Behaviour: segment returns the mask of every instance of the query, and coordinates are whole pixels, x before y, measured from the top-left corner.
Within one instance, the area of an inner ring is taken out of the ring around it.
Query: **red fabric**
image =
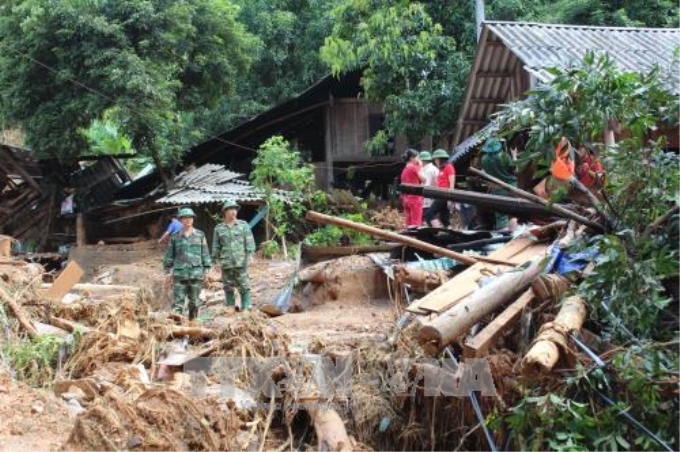
[[[410,227],[412,226],[419,227],[422,225],[423,207],[423,199],[421,196],[411,195],[404,195],[402,198],[406,227]]]
[[[420,169],[417,165],[410,163],[406,165],[401,174],[401,183],[416,184],[422,184],[418,176]]]
[[[453,166],[448,162],[440,171],[437,178],[437,186],[441,188],[455,188],[450,186],[449,177],[455,175],[455,170]]]
[[[599,173],[602,172],[602,166],[600,162],[596,160],[590,155],[586,155],[583,159],[583,162],[579,168],[577,176],[580,181],[588,188],[595,188],[597,181],[590,173],[591,172]]]

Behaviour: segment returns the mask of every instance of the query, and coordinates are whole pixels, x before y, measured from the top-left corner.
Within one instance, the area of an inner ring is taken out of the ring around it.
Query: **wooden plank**
[[[84,273],[80,266],[74,261],[70,261],[68,264],[45,294],[45,297],[49,299],[59,301],[72,289],[75,284],[79,282]]]
[[[480,332],[471,339],[465,342],[463,349],[465,358],[472,358],[485,356],[490,346],[496,341],[498,337],[510,328],[518,321],[523,310],[533,302],[536,298],[532,290],[528,289],[518,299],[511,304]]]
[[[431,292],[427,295],[416,302],[413,303],[406,309],[412,312],[417,313],[423,310],[433,312],[441,312],[452,306],[460,300],[476,290],[479,286],[478,281],[485,273],[489,272],[494,273],[498,270],[499,266],[483,263],[478,263],[463,271],[450,281]],[[490,254],[489,257],[501,260],[510,260],[517,264],[513,257],[519,255],[525,250],[537,244],[537,241],[527,238],[519,238],[513,240],[504,246]],[[525,263],[525,259],[520,263]],[[499,267],[506,269],[508,267]]]

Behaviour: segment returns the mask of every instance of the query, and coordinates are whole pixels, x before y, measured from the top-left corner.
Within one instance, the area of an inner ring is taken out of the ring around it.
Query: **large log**
[[[36,339],[39,335],[37,331],[31,322],[27,317],[23,310],[11,296],[0,286],[0,301],[4,303],[8,306],[19,323],[27,333],[31,339]]]
[[[530,284],[541,272],[546,264],[545,259],[537,259],[532,261],[527,268],[507,272],[499,276],[491,282],[477,290],[430,322],[423,324],[417,334],[418,340],[429,353],[435,354],[460,337],[470,328],[488,315],[494,312],[527,288]],[[450,284],[455,283],[455,279],[447,283]]]
[[[423,292],[427,292],[439,286],[447,281],[446,272],[442,271],[432,271],[416,268],[411,268],[404,265],[396,265],[394,268],[395,279],[403,284],[407,284],[417,291]]]
[[[488,258],[481,256],[472,257],[430,244],[416,239],[380,229],[367,225],[340,218],[322,214],[314,211],[309,211],[306,216],[308,220],[323,224],[328,224],[355,230],[366,234],[410,246],[417,249],[441,256],[448,257],[468,266],[480,261],[503,265],[515,266],[508,262]]]
[[[524,199],[543,205],[548,209],[566,218],[568,218],[590,227],[597,231],[603,232],[604,230],[603,226],[568,209],[544,199],[537,195],[525,191],[504,182],[486,173],[475,168],[470,167],[468,171],[475,175],[479,176]]]
[[[526,200],[513,197],[495,195],[464,190],[450,189],[432,187],[410,184],[401,184],[398,189],[403,193],[420,195],[428,198],[443,199],[475,205],[482,208],[509,214],[540,215],[554,215],[563,216],[550,210],[543,205]]]
[[[571,357],[568,334],[572,331],[580,329],[585,321],[587,310],[585,300],[577,296],[573,296],[566,299],[554,321],[544,324],[541,328],[530,349],[522,360],[522,372],[528,376],[532,376],[549,373],[560,360],[567,363]]]
[[[305,403],[304,405],[313,423],[318,441],[318,451],[353,451],[352,446],[343,421],[337,412],[333,409],[317,406],[317,401]]]

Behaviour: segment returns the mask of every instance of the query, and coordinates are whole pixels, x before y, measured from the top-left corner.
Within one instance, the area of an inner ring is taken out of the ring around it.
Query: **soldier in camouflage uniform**
[[[215,264],[221,265],[223,284],[227,306],[235,306],[235,296],[234,289],[238,289],[241,297],[241,308],[249,311],[251,303],[248,270],[248,266],[250,255],[255,252],[255,242],[248,223],[236,218],[240,206],[233,200],[228,200],[223,203],[222,209],[224,220],[214,230],[212,257]]]
[[[167,273],[171,271],[174,283],[174,296],[173,311],[182,314],[186,298],[188,298],[188,313],[190,319],[194,319],[197,315],[200,304],[199,296],[206,273],[211,268],[211,260],[205,234],[201,231],[193,228],[193,222],[195,215],[191,208],[180,208],[178,216],[184,227],[171,236],[170,242],[164,258],[164,267]]]

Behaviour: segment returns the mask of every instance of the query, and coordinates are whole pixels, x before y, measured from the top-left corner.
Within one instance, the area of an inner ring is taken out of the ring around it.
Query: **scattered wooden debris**
[[[568,335],[572,331],[579,331],[585,320],[587,311],[585,299],[574,296],[566,299],[554,321],[544,324],[541,328],[530,349],[522,360],[522,374],[533,376],[550,373],[559,360],[566,362],[571,360],[572,355]]]
[[[45,294],[45,298],[57,301],[61,300],[73,287],[82,277],[84,273],[78,264],[74,261],[70,261],[66,267],[52,285],[48,289]]]

